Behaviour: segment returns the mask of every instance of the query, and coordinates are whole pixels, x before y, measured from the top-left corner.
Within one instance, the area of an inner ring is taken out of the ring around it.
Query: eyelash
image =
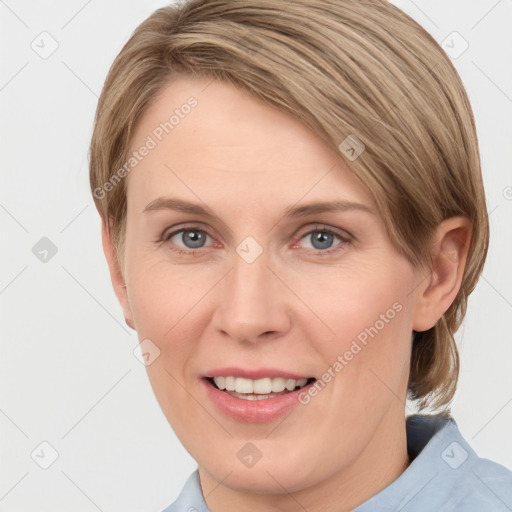
[[[325,255],[330,255],[338,251],[347,244],[349,244],[353,241],[348,236],[344,236],[340,233],[332,229],[322,225],[319,225],[314,228],[301,235],[294,241],[293,246],[294,246],[304,238],[314,233],[325,233],[337,237],[341,242],[339,245],[329,249],[323,250],[316,250],[312,249],[314,255],[324,256]],[[189,231],[199,232],[205,234],[213,239],[209,232],[195,225],[185,226],[168,234],[164,231],[159,242],[166,243],[174,236],[182,232]],[[177,253],[180,255],[193,255],[200,252],[202,248],[185,250],[180,248],[173,247],[169,247],[172,251]]]

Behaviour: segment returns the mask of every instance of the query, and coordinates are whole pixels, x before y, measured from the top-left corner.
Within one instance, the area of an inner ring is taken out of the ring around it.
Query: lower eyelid
[[[332,231],[323,229],[316,229],[308,232],[298,237],[296,241],[293,245],[293,248],[296,248],[299,242],[303,239],[315,233],[319,232],[331,234],[339,240],[338,244],[332,247],[323,250],[319,249],[309,248],[307,250],[316,252],[314,254],[331,254],[331,253],[341,249],[344,246],[352,242],[346,237]]]
[[[333,247],[324,250],[316,249],[308,249],[316,254],[329,254],[336,251],[342,246],[351,243],[351,240],[348,236],[337,233],[330,229],[318,227],[319,228],[312,229],[298,236],[293,243],[293,248],[295,248],[302,239],[315,233],[321,232],[330,234],[339,239],[340,243]],[[188,231],[195,231],[204,234],[212,240],[215,240],[213,236],[203,229],[198,227],[191,226],[189,227],[183,227],[168,234],[164,233],[161,239],[163,243],[169,242],[171,238],[181,233]],[[206,246],[194,249],[192,248],[182,248],[181,246],[177,246],[176,251],[182,253],[189,253],[198,252],[202,249],[205,249],[213,246]]]

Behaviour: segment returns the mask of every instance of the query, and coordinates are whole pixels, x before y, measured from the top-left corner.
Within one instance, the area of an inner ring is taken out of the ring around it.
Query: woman
[[[467,301],[481,273],[488,246],[488,222],[473,115],[463,85],[449,59],[428,33],[396,7],[379,0],[296,0],[284,3],[267,0],[194,0],[157,10],[139,26],[113,63],[100,97],[90,152],[91,189],[103,223],[103,244],[113,283],[128,325],[138,332],[154,393],[178,438],[198,464],[177,500],[165,511],[290,510],[327,511],[511,510],[512,472],[497,464],[478,457],[461,435],[447,408],[456,389],[459,361],[453,336],[464,317]],[[409,414],[407,396],[420,408],[437,414]]]

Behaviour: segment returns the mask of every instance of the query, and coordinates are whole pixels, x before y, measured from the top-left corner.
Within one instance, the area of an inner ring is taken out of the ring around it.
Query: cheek
[[[394,393],[402,396],[406,388],[412,331],[412,297],[410,293],[413,285],[413,272],[407,264],[394,267],[388,262],[386,269],[368,266],[360,270],[335,279],[324,280],[325,284],[321,289],[313,288],[314,292],[308,295],[310,309],[318,313],[322,323],[315,319],[314,328],[305,321],[302,325],[311,340],[318,340],[316,346],[325,364],[325,371],[335,375],[331,406],[335,407],[336,403],[353,404],[356,412],[363,400],[367,403],[381,403],[385,394],[392,398]],[[318,332],[326,333],[319,338]]]
[[[139,336],[149,337],[150,334],[159,340],[163,341],[169,337],[176,339],[175,332],[189,322],[189,315],[194,316],[194,309],[210,287],[207,279],[202,279],[197,273],[191,273],[192,266],[185,270],[172,265],[165,261],[154,262],[149,259],[132,266],[130,275],[131,277],[128,289],[129,302]]]
[[[315,328],[311,335],[312,340],[318,339],[319,333],[323,340],[337,344],[342,348],[345,343],[357,338],[362,342],[381,334],[380,339],[386,338],[386,333],[403,328],[403,322],[407,319],[414,275],[408,264],[404,262],[383,261],[379,264],[369,261],[360,261],[356,264],[344,267],[320,267],[316,270],[305,275],[297,275],[290,282],[294,282],[294,291],[308,307],[301,316],[301,329]],[[316,318],[311,321],[312,313]]]

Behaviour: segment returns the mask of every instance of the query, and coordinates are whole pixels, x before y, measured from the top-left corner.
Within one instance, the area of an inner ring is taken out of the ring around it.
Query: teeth
[[[220,389],[225,389],[226,387],[226,378],[222,376],[218,376],[220,377],[216,377],[216,384],[219,388]],[[234,381],[233,383],[233,388],[234,386]]]
[[[272,391],[276,392],[280,392],[284,391],[285,387],[285,379],[281,378],[273,378],[272,381],[271,388],[272,386]]]
[[[281,392],[285,390],[292,391],[297,387],[302,387],[307,384],[307,379],[286,379],[279,377],[272,378],[268,377],[254,380],[240,377],[226,376],[218,376],[213,378],[217,387],[222,390],[233,391],[237,393],[250,394],[256,394],[267,395],[273,392]]]
[[[274,379],[268,378],[262,378],[264,379],[253,380],[248,380],[250,389],[249,393],[262,394],[268,394],[273,391],[272,386],[272,380]]]
[[[252,393],[253,391],[253,380],[237,377],[235,380],[235,392],[242,393]]]
[[[225,380],[225,389],[229,391],[235,391],[235,377],[230,377],[232,376],[228,377],[225,377],[224,380]],[[221,384],[221,383],[217,384],[217,382],[216,383],[217,385]],[[220,388],[220,389],[224,389],[224,388]]]

